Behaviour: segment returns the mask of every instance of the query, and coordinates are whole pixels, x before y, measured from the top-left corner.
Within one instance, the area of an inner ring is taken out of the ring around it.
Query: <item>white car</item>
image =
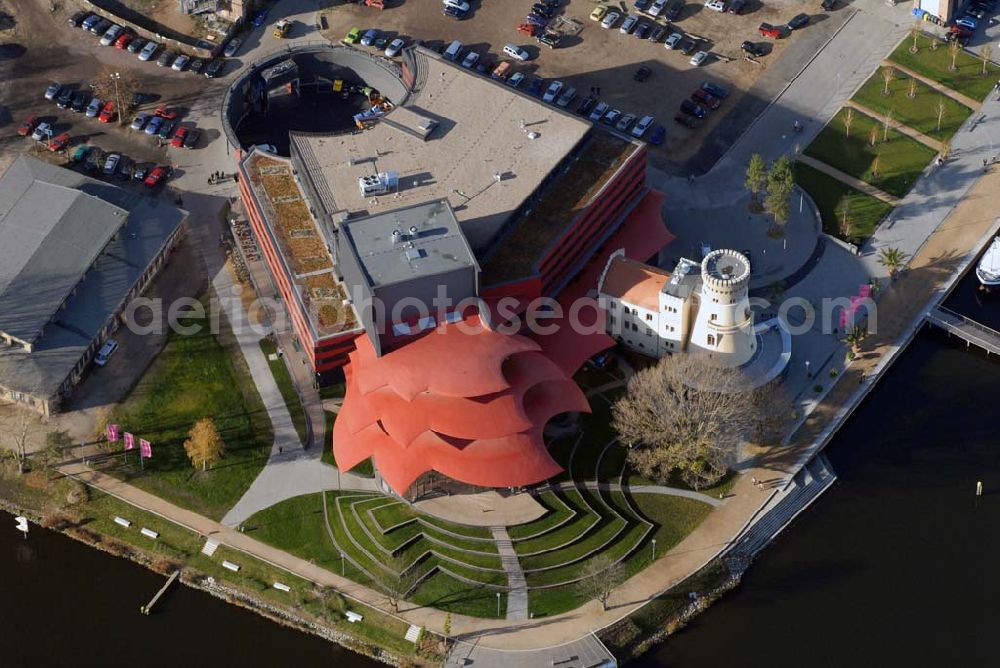
[[[457,10],[461,12],[468,12],[470,9],[470,5],[466,2],[462,0],[443,0],[443,6],[452,8]]]
[[[573,87],[568,87],[559,97],[556,102],[557,106],[563,108],[567,107],[570,102],[576,97],[576,89]]]
[[[631,135],[636,138],[641,138],[648,130],[654,122],[654,116],[647,115],[640,119],[632,130]]]
[[[479,59],[481,55],[476,52],[470,51],[461,62],[462,67],[469,69],[475,66]]]
[[[543,101],[551,103],[555,101],[564,87],[564,83],[561,81],[553,81],[548,87],[543,96]]]
[[[666,49],[671,50],[676,49],[683,37],[683,35],[679,32],[674,32],[665,40],[664,45]]]
[[[389,43],[384,52],[386,57],[394,57],[399,55],[405,43],[403,39],[399,38],[396,38]]]
[[[627,15],[619,29],[619,32],[623,34],[630,34],[637,24],[639,20],[637,16],[631,15]]]
[[[106,365],[110,357],[118,348],[118,344],[116,340],[112,339],[108,339],[100,349],[94,359],[94,363],[98,366],[102,367]]]
[[[160,48],[160,44],[154,41],[151,41],[143,47],[138,56],[138,59],[143,62],[148,61],[153,57]]]
[[[47,122],[41,122],[32,133],[31,138],[36,141],[50,140],[54,134],[51,124]]]
[[[171,69],[178,72],[183,71],[190,61],[190,57],[184,54],[180,54],[173,63]]]
[[[113,175],[117,169],[119,163],[122,157],[120,153],[112,153],[107,156],[103,169],[103,173],[106,175]]]
[[[725,0],[709,0],[705,4],[706,8],[719,12],[725,12],[726,3]]]
[[[523,62],[530,59],[530,55],[524,48],[508,42],[503,48],[503,53],[512,59]]]
[[[609,110],[609,105],[604,102],[599,102],[594,108],[588,118],[590,121],[595,122],[599,121],[605,114]]]
[[[694,54],[690,60],[690,65],[697,67],[702,65],[707,59],[709,54],[704,51],[699,51]]]
[[[606,14],[604,18],[601,22],[601,29],[610,29],[616,24],[620,17],[620,14],[612,11]]]
[[[665,10],[669,0],[656,0],[652,5],[647,11],[648,14],[653,17],[657,17],[661,15]]]
[[[110,46],[121,35],[124,30],[123,27],[113,23],[112,26],[108,28],[100,40],[100,44],[103,46]]]

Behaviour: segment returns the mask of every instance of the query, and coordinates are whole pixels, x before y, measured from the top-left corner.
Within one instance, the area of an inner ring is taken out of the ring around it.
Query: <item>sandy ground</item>
[[[604,30],[588,17],[595,7],[604,4],[621,13],[618,3],[600,3],[586,0],[570,0],[562,5],[561,16],[578,21],[583,26],[578,35],[567,40],[565,48],[549,49],[515,30],[533,3],[528,0],[472,0],[472,15],[462,22],[442,15],[439,0],[392,0],[382,12],[368,7],[335,3],[324,10],[329,27],[325,34],[332,39],[341,39],[352,27],[375,28],[409,39],[419,39],[432,46],[458,38],[469,48],[497,59],[505,43],[512,42],[526,47],[534,58],[515,68],[548,79],[559,79],[576,88],[579,96],[571,108],[594,86],[599,87],[602,98],[623,113],[652,114],[667,130],[667,139],[661,147],[651,147],[651,158],[655,166],[679,165],[697,151],[703,139],[727,116],[741,112],[741,97],[799,33],[777,41],[760,37],[755,30],[761,22],[782,23],[803,10],[803,3],[793,0],[775,0],[764,3],[752,0],[742,15],[722,14],[705,8],[699,2],[688,2],[674,28],[702,39],[699,48],[713,55],[700,69],[689,65],[688,58],[659,44],[620,33],[618,29]],[[733,92],[725,102],[698,130],[688,130],[672,121],[679,104],[706,79],[720,83]],[[774,50],[756,64],[744,61],[739,47],[743,39],[769,45]],[[650,68],[653,75],[644,83],[633,81],[633,75],[641,64]],[[652,18],[640,13],[643,21],[652,22]]]

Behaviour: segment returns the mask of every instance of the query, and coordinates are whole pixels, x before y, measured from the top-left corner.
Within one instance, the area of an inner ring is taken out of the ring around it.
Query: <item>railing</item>
[[[965,340],[982,348],[988,352],[1000,353],[1000,332],[979,323],[961,314],[942,306],[938,306],[927,313],[927,319],[950,333],[954,334]]]

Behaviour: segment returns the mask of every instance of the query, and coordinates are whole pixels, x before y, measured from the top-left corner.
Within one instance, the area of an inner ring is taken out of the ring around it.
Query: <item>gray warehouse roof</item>
[[[19,346],[0,346],[0,386],[42,397],[54,395],[146,269],[183,222],[188,213],[173,206],[120,189],[22,155],[0,179],[0,211],[5,213],[13,209],[9,196],[17,196],[17,189],[8,189],[8,177],[20,181],[31,178],[56,188],[58,192],[77,188],[84,199],[76,199],[83,209],[67,209],[60,217],[88,229],[90,224],[83,216],[92,210],[105,211],[102,207],[94,205],[95,200],[122,213],[114,232],[121,232],[98,251],[82,282],[74,282],[61,310],[49,311],[45,326],[30,352]],[[36,248],[46,248],[47,253],[74,252],[73,247],[62,242],[48,248],[61,231],[68,236],[76,233],[54,224],[46,235],[40,219],[36,225]],[[70,275],[77,270],[64,270],[60,264],[46,265],[26,260],[21,263],[34,268],[36,285],[47,286],[59,283],[55,278]],[[9,215],[0,219],[0,276],[15,275],[19,258],[8,255],[5,228]],[[23,301],[40,300],[35,284],[24,287]],[[44,266],[57,277],[39,273]],[[21,192],[27,192],[32,186],[21,187]],[[76,267],[71,257],[66,261]]]
[[[371,286],[375,287],[443,273],[459,268],[478,267],[475,257],[447,200],[442,199],[360,219],[340,223],[339,229],[347,238]]]
[[[16,160],[0,179],[0,331],[23,341],[32,342],[39,337],[45,325],[68,297],[97,256],[124,223],[128,212],[118,206],[77,188],[92,180],[67,170],[59,169],[38,160],[22,156]]]

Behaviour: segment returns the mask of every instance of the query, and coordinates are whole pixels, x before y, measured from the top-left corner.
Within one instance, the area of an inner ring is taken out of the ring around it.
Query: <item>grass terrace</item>
[[[858,103],[883,115],[890,115],[893,119],[934,139],[943,140],[953,135],[971,114],[971,109],[918,80],[912,79],[905,74],[897,70],[897,77],[888,85],[889,95],[883,93],[886,88],[880,71],[875,73],[857,92],[852,98]],[[916,93],[914,99],[909,97],[910,82],[915,81]],[[939,130],[937,120],[939,104],[943,105],[943,113]]]
[[[988,63],[984,76],[982,60],[962,50],[957,54],[955,71],[950,70],[952,58],[947,45],[940,41],[936,49],[930,48],[935,37],[922,33],[917,39],[918,53],[909,53],[913,43],[912,38],[904,39],[889,57],[890,60],[940,83],[944,86],[981,102],[991,90],[997,78],[1000,67],[994,63]]]
[[[894,130],[888,130],[886,143],[882,141],[884,128],[880,122],[859,112],[855,113],[849,137],[843,122],[845,110],[841,109],[806,149],[806,154],[890,194],[901,198],[907,193],[926,166],[937,155],[934,150]],[[874,147],[870,142],[870,135],[873,129],[879,134]],[[872,172],[875,165],[878,156],[877,175]]]
[[[558,178],[546,186],[530,213],[515,221],[513,229],[502,238],[483,266],[484,284],[497,284],[529,275],[541,252],[563,232],[576,216],[597,194],[622,165],[635,153],[637,147],[630,142],[607,132],[591,132],[586,145]]]
[[[266,222],[293,277],[300,296],[320,337],[356,329],[359,325],[352,306],[345,303],[348,294],[335,277],[334,264],[305,199],[293,175],[290,162],[260,155],[254,153],[243,163],[251,186],[262,209]]]
[[[892,206],[883,201],[854,189],[838,180],[803,163],[796,163],[794,167],[796,183],[808,193],[820,211],[824,232],[850,242],[860,244],[872,234],[877,226],[892,210]],[[847,225],[845,228],[844,217],[845,208],[847,212]]]

